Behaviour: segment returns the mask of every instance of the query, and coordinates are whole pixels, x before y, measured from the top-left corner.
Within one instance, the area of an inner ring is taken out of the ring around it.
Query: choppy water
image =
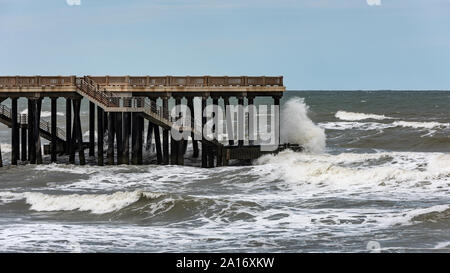
[[[53,165],[6,167],[0,169],[0,251],[103,251],[126,252],[195,251],[302,252],[367,251],[367,243],[376,240],[384,251],[408,252],[423,251],[450,251],[450,92],[286,92],[282,104],[295,97],[304,98],[304,102],[297,99],[285,105],[283,136],[285,140],[302,142],[312,153],[283,152],[276,156],[265,156],[254,162],[253,166],[206,169],[176,166],[74,166],[63,164]],[[8,165],[10,134],[6,127],[0,125],[0,137],[4,161]],[[323,141],[326,135],[326,146],[324,150]]]

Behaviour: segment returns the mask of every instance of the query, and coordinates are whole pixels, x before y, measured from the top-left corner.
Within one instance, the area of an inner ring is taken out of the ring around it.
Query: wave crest
[[[156,199],[162,196],[162,194],[139,191],[135,191],[131,192],[117,192],[110,194],[80,194],[58,195],[54,195],[37,192],[26,192],[21,195],[25,199],[27,204],[31,205],[31,210],[40,211],[71,211],[75,210],[82,211],[87,211],[96,214],[103,214],[117,211],[139,201],[139,200],[143,198],[151,200]]]
[[[393,118],[385,116],[386,115],[370,114],[354,112],[349,112],[341,110],[335,114],[336,119],[337,118],[343,120],[352,121],[356,121],[368,119],[382,120],[385,119],[393,119]]]

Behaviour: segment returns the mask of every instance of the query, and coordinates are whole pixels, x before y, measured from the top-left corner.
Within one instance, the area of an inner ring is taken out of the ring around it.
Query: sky
[[[390,89],[397,90],[450,89],[450,0],[190,0],[0,0],[0,75],[231,75],[284,75],[284,82],[288,90],[369,90]]]

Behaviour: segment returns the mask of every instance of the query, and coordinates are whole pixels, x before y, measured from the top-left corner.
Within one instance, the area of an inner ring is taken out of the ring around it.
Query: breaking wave
[[[285,103],[281,115],[281,132],[282,142],[302,145],[307,152],[320,153],[325,150],[326,138],[324,130],[315,124],[313,122],[308,116],[309,107],[305,103],[303,98],[294,97]]]
[[[341,110],[335,114],[336,119],[337,118],[343,120],[352,121],[356,121],[368,119],[382,120],[387,119],[393,119],[393,118],[385,116],[386,115],[370,114],[353,112],[349,112]]]
[[[395,121],[393,124],[393,126],[407,127],[418,129],[424,129],[443,128],[448,128],[450,127],[450,123],[429,122],[421,122],[403,121]]]
[[[30,209],[36,211],[43,211],[47,212],[54,211],[74,211],[74,210],[90,212],[94,214],[103,214],[117,211],[137,202],[142,199],[151,200],[156,199],[162,196],[162,194],[139,191],[135,191],[131,192],[117,192],[110,194],[75,194],[55,195],[36,192],[12,193],[14,192],[0,192],[0,201],[5,203],[24,199],[27,204],[31,205]]]
[[[414,192],[420,194],[427,192],[432,192],[437,195],[448,194],[447,185],[450,180],[450,154],[438,153],[386,152],[362,154],[352,153],[344,153],[337,155],[323,154],[319,155],[299,153],[285,151],[275,155],[265,155],[257,160],[257,164],[261,164],[260,171],[265,173],[270,181],[280,179],[301,186],[305,193],[324,195],[329,194],[333,196],[339,193],[350,194],[367,194],[368,189],[375,194],[385,194],[386,188],[395,189],[396,193],[404,192],[412,198]]]

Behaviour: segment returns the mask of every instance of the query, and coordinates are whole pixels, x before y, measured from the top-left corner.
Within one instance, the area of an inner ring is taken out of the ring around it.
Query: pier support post
[[[142,139],[143,141],[142,134],[142,127],[141,125],[143,121],[142,122],[142,117],[140,117],[138,113],[132,113],[132,164],[137,165],[142,164]]]
[[[56,162],[57,160],[57,110],[57,98],[52,96],[51,101],[51,162]]]
[[[178,146],[176,142],[172,136],[172,134],[171,133],[170,148],[170,163],[171,165],[175,165],[177,164],[177,160]]]
[[[216,166],[221,167],[219,166],[223,166],[223,146],[218,146],[217,149],[217,155],[216,162]]]
[[[244,139],[245,133],[244,135],[245,127],[245,123],[244,108],[243,110],[244,104],[244,99],[241,95],[239,98],[238,96],[238,124],[237,122],[238,128],[238,132],[237,130],[238,136],[238,146],[243,146],[244,144]]]
[[[184,139],[179,139],[181,140],[175,141],[174,145],[176,146],[175,149],[176,153],[175,154],[176,158],[175,160],[177,165],[183,165],[184,163]],[[176,97],[175,100],[175,105],[178,107],[181,105],[181,97]],[[178,118],[181,118],[181,114],[180,115],[179,113]],[[181,108],[177,108],[180,109],[182,109]],[[180,133],[182,133],[181,131]]]
[[[226,97],[223,97],[224,102],[226,121],[226,123],[227,135],[229,131],[231,131],[233,136],[234,136],[233,127],[233,122],[231,114],[231,111],[229,111],[229,105],[230,105],[229,101],[229,97],[225,96]],[[234,144],[234,140],[233,138],[228,140],[230,146],[233,146]]]
[[[202,142],[201,140],[202,148],[202,168],[206,168],[208,166],[207,161],[208,148],[207,145],[205,138],[203,135],[203,130],[202,133]],[[206,123],[206,116],[203,115],[204,111],[206,107],[206,98],[202,96],[201,109],[202,128],[202,131]]]
[[[280,131],[281,133],[280,124],[281,126],[280,117],[280,97],[278,96],[274,96],[273,98],[275,107],[276,106],[278,106],[278,111],[275,111],[274,115],[275,117],[275,121],[278,122],[278,130],[275,131],[276,134],[275,134],[278,141],[278,142],[277,146],[280,142]]]
[[[176,146],[177,144],[177,165],[184,165],[184,140],[179,140],[181,141],[177,141]]]
[[[152,141],[152,137],[154,129],[153,130],[153,125],[150,120],[149,122],[148,120],[148,125],[146,141],[145,150],[148,151],[150,150]]]
[[[11,164],[13,165],[17,165],[18,158],[20,146],[19,148],[19,136],[18,134],[19,130],[18,123],[17,102],[18,98],[11,98],[11,118],[12,122],[11,129],[11,144],[12,148],[11,155]]]
[[[89,102],[89,156],[93,157],[95,154],[95,105],[93,102]]]
[[[129,142],[131,130],[131,113],[127,112],[124,112],[123,115],[123,161],[122,159],[123,164],[130,164],[130,160],[129,158],[130,154],[129,151],[130,147]]]
[[[0,167],[3,167],[3,162],[2,158],[1,145],[0,147]]]
[[[97,106],[97,146],[98,144],[97,153],[97,158],[98,166],[103,166],[104,164],[104,152],[103,148],[104,144],[104,124],[103,126],[104,119],[103,117],[104,113],[103,109],[99,106]]]
[[[115,113],[111,112],[109,113],[108,114],[108,145],[107,152],[108,164],[110,165],[114,165],[114,137],[115,133],[114,131],[115,117]]]
[[[143,134],[144,124],[144,120],[142,116],[138,114],[136,114],[136,129],[137,133],[135,147],[136,145],[136,151],[137,163],[138,165],[142,165],[143,163]]]
[[[215,160],[214,150],[213,147],[210,147],[208,150],[208,168],[214,168]]]
[[[115,127],[116,137],[117,157],[117,164],[119,165],[123,164],[123,136],[122,132],[123,128],[123,124],[122,120],[123,114],[121,113],[116,113],[116,119],[115,117],[116,122]]]
[[[191,127],[194,128],[195,126],[195,114],[194,101],[194,97],[190,97],[189,99],[188,97],[188,108],[190,109],[191,115]],[[197,158],[199,155],[198,142],[199,141],[195,140],[195,135],[193,131],[191,134],[191,138],[193,149],[193,158]]]
[[[255,132],[255,126],[257,121],[254,118],[255,113],[254,113],[253,109],[254,101],[254,97],[248,97],[248,133],[249,145],[254,145],[254,139],[253,139]]]
[[[72,129],[72,112],[71,107],[72,101],[71,103],[71,98],[66,98],[66,149],[66,153],[70,155],[73,148],[71,144],[72,143],[71,139],[72,135],[71,127]]]
[[[24,126],[26,125],[21,125],[21,161],[27,161],[27,128]]]
[[[34,123],[35,119],[34,116],[36,104],[34,99],[29,98],[28,101],[28,125],[27,123],[28,131],[28,157],[31,164],[36,164],[36,147],[34,137]]]
[[[42,164],[43,160],[42,159],[42,153],[40,137],[40,121],[42,102],[42,98],[38,98],[40,99],[35,100],[36,105],[34,108],[34,131],[33,129],[34,134],[34,138],[36,155],[36,164]]]
[[[80,165],[86,165],[85,158],[83,141],[83,136],[82,132],[80,115],[81,99],[74,99],[73,101],[74,115],[74,123],[75,140],[77,143],[76,147],[78,148]]]
[[[153,125],[154,135],[156,148],[157,158],[157,164],[162,164],[163,160],[163,156],[162,152],[161,145],[160,131],[159,126],[155,125]]]
[[[164,129],[163,127],[163,164],[168,165],[169,163],[169,156],[170,158],[169,151],[169,129]],[[165,97],[161,100],[163,100],[163,116],[167,119],[169,118],[168,113],[168,99],[169,98]]]
[[[109,122],[108,123],[109,118],[109,114],[108,112],[104,112],[104,121],[103,125],[104,123],[104,128],[105,132],[108,131],[109,131],[108,125],[110,124],[108,124]]]

